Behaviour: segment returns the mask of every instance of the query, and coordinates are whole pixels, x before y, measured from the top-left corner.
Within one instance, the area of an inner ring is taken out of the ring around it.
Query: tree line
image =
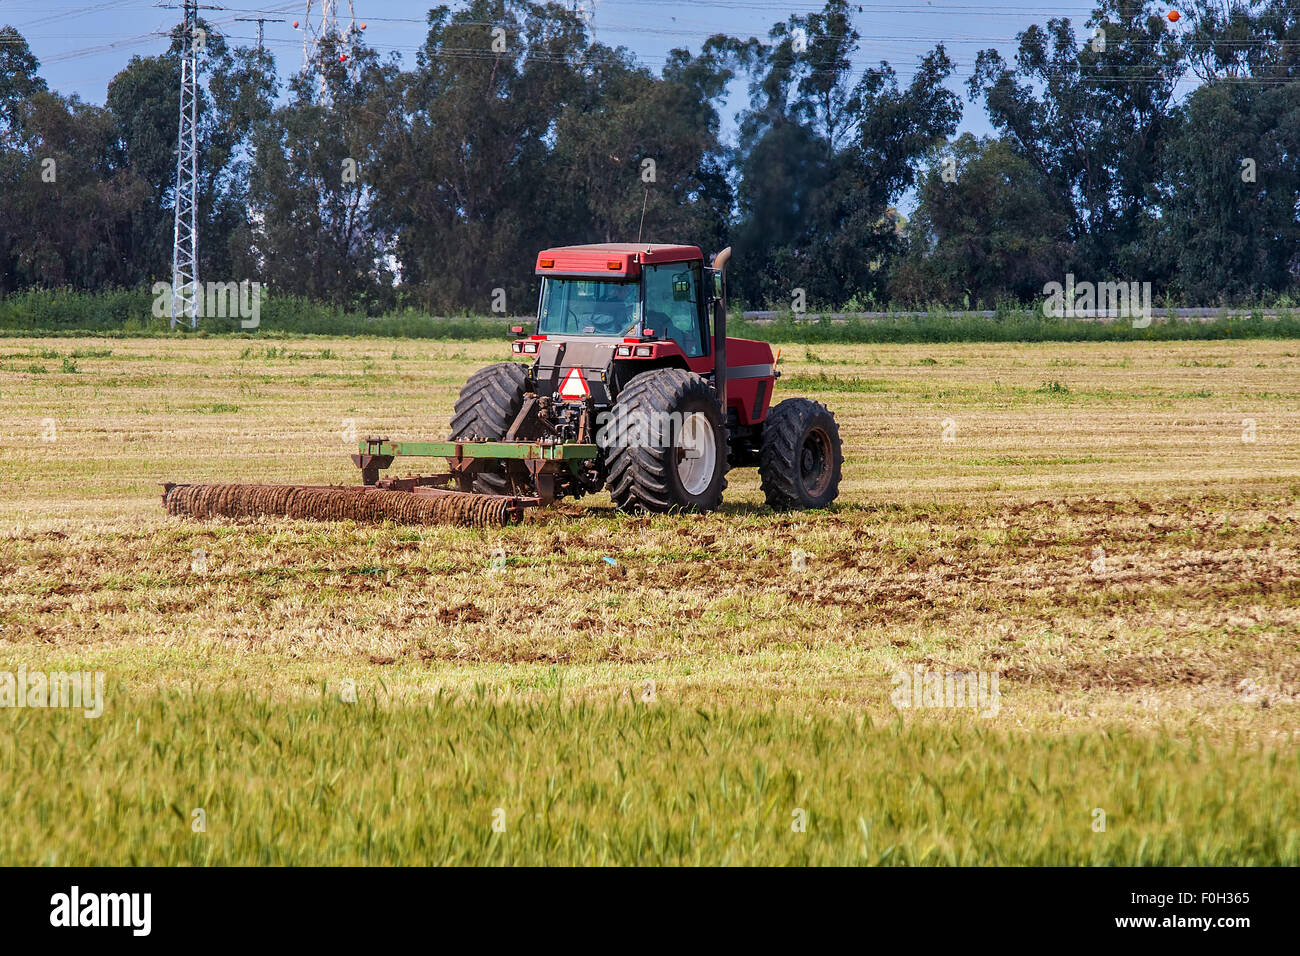
[[[461,7],[429,10],[426,36],[409,69],[353,36],[327,38],[317,64],[282,81],[268,52],[232,46],[211,26],[199,61],[200,278],[222,281],[258,280],[273,290],[372,313],[406,306],[436,312],[485,312],[503,295],[512,314],[532,310],[535,252],[547,245],[632,240],[692,242],[710,251],[734,245],[732,293],[747,306],[991,305],[1040,299],[1044,285],[1070,274],[1092,281],[1150,281],[1162,303],[1206,305],[1295,295],[1300,278],[1300,13],[1286,0],[1195,0],[1174,23],[1162,3],[1102,0],[1082,26],[1057,18],[1023,31],[1010,61],[987,49],[961,74],[942,44],[918,59],[906,81],[888,63],[858,67],[863,44],[845,0],[775,24],[764,39],[714,35],[696,52],[675,48],[656,72],[627,50],[597,43],[581,17],[557,3],[474,0]],[[49,89],[23,36],[0,28],[0,294],[31,288],[137,288],[170,279],[180,55],[188,39],[177,28],[165,55],[133,58],[110,82],[102,108]],[[748,95],[733,143],[721,131],[727,92],[743,85]],[[956,135],[965,108],[985,110],[995,136]]]

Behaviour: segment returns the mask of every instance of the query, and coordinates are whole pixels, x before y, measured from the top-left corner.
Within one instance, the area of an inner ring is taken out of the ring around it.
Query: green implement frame
[[[598,453],[597,445],[566,443],[484,441],[396,442],[383,439],[365,439],[359,442],[359,453],[363,455],[398,457],[437,457],[449,459],[476,458],[557,461],[583,461],[595,458]]]
[[[361,471],[364,485],[410,490],[420,486],[445,487],[457,479],[469,479],[489,461],[513,460],[522,462],[533,477],[537,487],[538,503],[549,504],[555,497],[555,475],[563,468],[577,475],[599,457],[597,445],[540,441],[532,442],[484,441],[396,442],[381,438],[366,438],[358,442],[358,453],[351,457]],[[379,472],[391,466],[397,457],[443,458],[448,462],[449,472],[443,475],[380,479]]]

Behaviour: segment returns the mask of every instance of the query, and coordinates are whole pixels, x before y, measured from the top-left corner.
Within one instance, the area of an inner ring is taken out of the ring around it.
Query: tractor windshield
[[[543,277],[537,331],[542,334],[623,336],[636,328],[641,319],[640,285],[639,281]]]

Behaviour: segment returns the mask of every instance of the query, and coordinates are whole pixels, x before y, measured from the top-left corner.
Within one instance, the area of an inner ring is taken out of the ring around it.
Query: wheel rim
[[[701,412],[692,412],[684,419],[679,437],[677,471],[683,489],[692,496],[698,496],[708,488],[713,478],[717,457],[717,448],[714,430],[706,415]]]
[[[832,446],[829,435],[819,427],[814,427],[806,434],[799,456],[799,470],[802,485],[809,496],[815,498],[825,493],[831,481]]]

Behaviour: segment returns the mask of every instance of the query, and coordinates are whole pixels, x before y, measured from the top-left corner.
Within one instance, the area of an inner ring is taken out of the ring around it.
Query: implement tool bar
[[[558,461],[583,461],[597,458],[599,454],[598,446],[591,444],[532,442],[496,442],[492,441],[394,442],[381,439],[364,439],[359,442],[359,453],[363,455],[401,457],[436,457],[450,459],[504,459]]]

